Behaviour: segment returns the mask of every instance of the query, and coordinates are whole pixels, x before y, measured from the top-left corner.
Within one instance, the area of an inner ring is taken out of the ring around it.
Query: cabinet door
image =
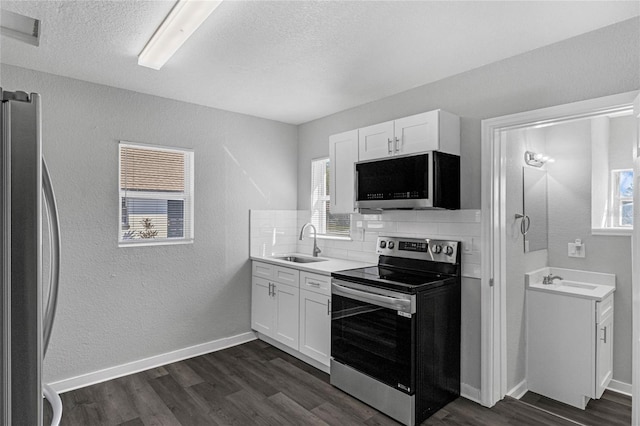
[[[330,303],[331,297],[329,296],[301,289],[300,296],[300,352],[328,366],[329,364],[331,344],[330,337],[331,318],[330,313]]]
[[[613,334],[613,314],[605,316],[597,327],[597,339],[596,346],[597,350],[596,359],[596,399],[600,398],[611,380],[612,376]]]
[[[270,293],[270,282],[267,280],[253,275],[252,280],[251,317],[251,329],[269,336],[273,336],[274,306],[274,300]]]
[[[358,157],[359,161],[387,157],[393,155],[394,122],[390,121],[359,129],[358,134]]]
[[[358,129],[330,136],[329,140],[330,166],[330,191],[331,213],[354,213],[354,164],[358,159]]]
[[[395,128],[394,153],[403,155],[426,151],[439,150],[439,128],[438,123],[439,111],[436,110],[399,119],[395,121]]]
[[[298,350],[299,316],[299,288],[279,283],[274,283],[275,289],[275,308],[274,313],[275,317],[273,338],[281,342],[294,349]]]

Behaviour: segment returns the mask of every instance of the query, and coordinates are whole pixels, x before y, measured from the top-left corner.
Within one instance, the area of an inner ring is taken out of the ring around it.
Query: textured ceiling
[[[37,48],[5,37],[1,38],[0,62],[155,95],[296,124],[305,122],[397,93],[627,19],[640,14],[640,1],[409,1],[225,1],[160,71],[137,66],[137,55],[173,6],[173,1],[119,0],[1,1],[2,8],[40,19],[42,23],[41,43]]]

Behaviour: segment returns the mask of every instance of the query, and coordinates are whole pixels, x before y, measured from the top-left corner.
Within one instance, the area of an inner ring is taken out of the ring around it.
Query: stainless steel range
[[[379,237],[377,242],[378,266],[341,271],[332,274],[331,369],[330,383],[406,425],[418,424],[460,395],[460,259],[459,242],[441,240],[392,237]]]

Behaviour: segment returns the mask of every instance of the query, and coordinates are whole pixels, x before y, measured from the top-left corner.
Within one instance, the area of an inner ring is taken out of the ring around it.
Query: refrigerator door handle
[[[49,172],[43,157],[42,163],[43,189],[44,197],[47,207],[47,211],[48,227],[50,231],[50,258],[51,272],[50,279],[49,294],[45,311],[43,352],[46,354],[51,334],[57,306],[57,300],[59,283],[60,265],[60,251],[61,247],[60,236],[60,228],[58,216],[58,211]]]

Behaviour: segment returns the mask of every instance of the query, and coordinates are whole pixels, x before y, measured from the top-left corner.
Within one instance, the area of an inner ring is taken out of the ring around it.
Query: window
[[[629,169],[611,170],[611,198],[610,221],[612,227],[625,228],[633,228],[633,170]]]
[[[339,237],[350,237],[351,217],[349,214],[335,214],[331,213],[330,192],[330,163],[328,158],[312,160],[312,168],[311,209],[311,222],[316,228],[319,235]]]
[[[119,194],[120,223],[119,246],[159,244],[188,243],[193,241],[193,152],[189,150],[148,146],[121,142],[119,148],[120,175]]]

